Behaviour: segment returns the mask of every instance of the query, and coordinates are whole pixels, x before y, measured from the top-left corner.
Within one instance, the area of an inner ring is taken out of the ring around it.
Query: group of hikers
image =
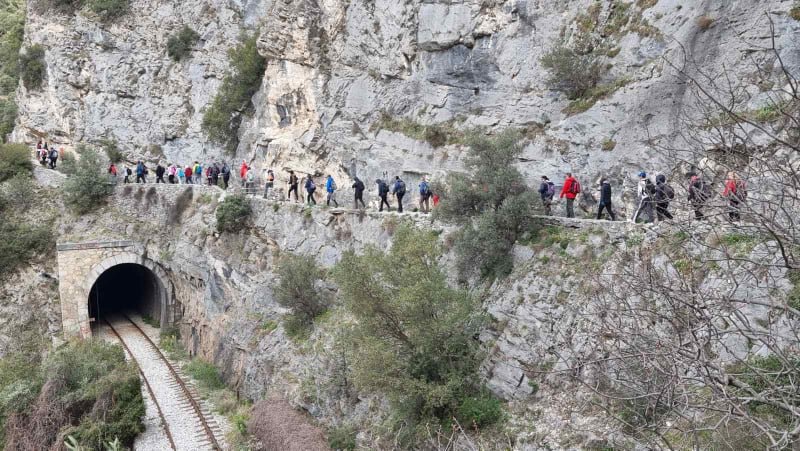
[[[635,223],[641,219],[646,223],[653,223],[656,218],[661,221],[674,219],[668,208],[676,195],[674,188],[668,183],[665,175],[657,174],[654,183],[644,170],[638,173],[637,195],[638,205],[630,220]],[[740,208],[747,198],[747,184],[732,170],[727,175],[721,195],[728,203],[728,216],[731,221],[741,220]],[[696,220],[705,220],[706,216],[703,211],[707,203],[712,197],[711,185],[704,180],[702,175],[690,174],[687,189],[687,200],[691,205]],[[575,200],[582,191],[580,183],[571,173],[567,173],[559,195],[559,199],[566,199],[566,217],[575,218],[574,207]],[[605,211],[612,222],[616,217],[612,204],[612,189],[608,178],[601,178],[599,182],[599,199],[596,219],[602,219]],[[552,207],[557,190],[555,184],[546,176],[542,176],[539,190],[545,215],[552,216]]]
[[[648,223],[674,219],[669,209],[670,203],[675,199],[676,193],[664,174],[658,174],[653,181],[644,170],[638,173],[637,195],[638,205],[630,220],[635,223],[641,221]],[[185,166],[174,164],[163,165],[159,162],[154,169],[156,183],[183,184],[205,184],[229,189],[231,170],[226,162],[215,162],[204,167],[199,161]],[[396,211],[403,213],[403,200],[407,192],[406,183],[399,175],[391,179],[384,174],[383,178],[375,179],[379,201],[379,211],[391,211],[390,194],[394,197],[397,204]],[[747,198],[746,183],[734,172],[728,172],[721,195],[728,201],[728,218],[733,221],[741,220],[740,207]],[[698,174],[690,174],[687,189],[687,200],[691,206],[696,220],[704,220],[706,216],[703,211],[712,196],[711,185]],[[131,183],[135,175],[135,183],[146,183],[151,171],[144,162],[138,161],[132,168],[127,165],[120,169],[112,162],[107,170],[116,183],[118,177],[123,178],[123,183]],[[574,202],[582,192],[581,184],[571,173],[567,173],[557,197],[565,200],[566,217],[575,218]],[[612,203],[612,189],[610,181],[601,177],[598,188],[599,199],[596,219],[603,219],[605,213],[612,222],[617,219]],[[439,198],[426,178],[422,177],[418,187],[418,210],[426,214],[439,203]],[[538,192],[541,198],[544,214],[550,216],[557,192],[557,186],[546,176],[542,176]],[[238,169],[239,180],[246,193],[255,194],[261,191],[257,186],[255,171],[244,159]],[[43,164],[55,169],[63,148],[59,151],[40,140],[36,147],[36,157]],[[333,176],[328,174],[325,179],[325,205],[339,207],[337,192],[339,188]],[[299,188],[301,180],[293,170],[289,170],[287,184],[287,200],[299,201]],[[354,193],[353,201],[355,209],[367,207],[362,197],[367,187],[361,179],[354,177],[351,187]],[[317,184],[310,173],[303,178],[306,204],[316,205]],[[264,199],[275,187],[275,175],[272,169],[264,168],[262,178]]]
[[[185,167],[181,165],[171,164],[164,166],[159,163],[155,169],[155,183],[184,184],[206,184],[210,186],[220,186],[224,189],[229,188],[231,173],[228,163],[213,163],[205,167],[196,161]],[[389,212],[392,208],[389,200],[390,193],[396,198],[398,212],[403,213],[403,199],[406,193],[406,182],[399,176],[395,176],[393,180],[375,179],[380,200],[379,211],[383,211],[384,205]],[[110,164],[107,171],[115,182],[119,176],[123,178],[123,183],[133,183],[132,178],[135,174],[135,183],[146,183],[151,171],[144,162],[138,161],[133,168],[127,165],[120,169],[114,162]],[[438,205],[438,196],[432,192],[431,185],[424,176],[419,184],[419,211],[429,213],[432,206]],[[254,194],[260,191],[256,186],[255,171],[244,159],[239,169],[239,179],[246,193]],[[325,180],[326,206],[340,207],[336,195],[339,188],[333,176],[329,174]],[[316,194],[317,186],[312,175],[308,174],[303,180],[305,192],[305,202],[312,206],[317,204]],[[367,186],[358,177],[354,177],[351,187],[354,192],[354,208],[367,208],[362,196]],[[299,193],[300,179],[292,169],[288,173],[287,189],[287,200],[291,200],[293,195],[295,201],[299,203]],[[263,197],[267,198],[271,190],[275,189],[275,175],[272,169],[265,168],[261,178],[264,185]]]
[[[40,141],[37,142],[36,151],[36,159],[44,166],[54,169],[56,168],[58,159],[65,152],[63,147],[57,150],[54,146],[50,147],[47,142]]]
[[[221,184],[227,190],[231,175],[230,169],[226,163],[214,163],[204,168],[200,162],[196,161],[186,166],[171,164],[164,166],[158,163],[154,169],[155,177],[155,183],[184,184],[206,184],[215,186]],[[150,170],[144,162],[138,161],[132,168],[126,164],[121,170],[112,161],[107,171],[115,182],[117,177],[123,177],[123,183],[132,183],[131,179],[135,174],[135,183],[147,183],[147,178],[150,174]],[[243,175],[242,180],[247,179]]]

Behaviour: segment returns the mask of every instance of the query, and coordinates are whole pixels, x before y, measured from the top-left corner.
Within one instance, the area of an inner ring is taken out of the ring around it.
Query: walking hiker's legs
[[[613,211],[613,207],[611,202],[610,202],[605,206],[609,215],[611,219],[611,221],[616,221],[615,215]]]
[[[602,214],[603,210],[605,207],[605,205],[601,204],[600,204],[598,208],[598,210],[596,218],[598,220],[602,219]]]
[[[640,199],[640,202],[632,217],[632,221],[633,223],[637,223],[639,216],[642,211],[644,207],[645,199]]]
[[[386,196],[385,194],[380,196],[381,200],[380,204],[379,211],[383,211],[383,206],[385,203],[387,211],[390,211],[391,208],[389,202],[388,204],[387,194]]]
[[[403,199],[404,194],[397,194],[398,206],[398,212],[401,213],[403,212],[402,197]]]
[[[574,218],[574,203],[575,199],[566,198],[566,213],[568,218]]]
[[[543,204],[544,214],[547,216],[552,216],[552,199],[544,199],[543,202],[542,200]]]
[[[647,217],[647,222],[649,223],[653,223],[655,219],[654,216],[653,202],[649,200],[648,199],[645,203],[644,207],[644,211]]]

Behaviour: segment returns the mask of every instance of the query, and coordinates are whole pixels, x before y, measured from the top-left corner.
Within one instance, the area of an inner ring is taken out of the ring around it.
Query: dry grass
[[[711,17],[704,15],[698,18],[696,22],[698,27],[703,31],[705,31],[709,29],[714,25],[715,21],[715,19]]]
[[[284,400],[274,398],[269,400],[263,400],[254,405],[247,427],[249,433],[258,439],[263,446],[259,449],[265,451],[326,451],[330,449],[322,429],[312,424],[307,416],[293,408]]]

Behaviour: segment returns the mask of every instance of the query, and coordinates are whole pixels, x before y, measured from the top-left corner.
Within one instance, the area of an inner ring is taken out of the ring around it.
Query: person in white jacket
[[[640,179],[637,188],[637,192],[639,200],[639,204],[633,217],[632,222],[636,223],[639,217],[643,212],[646,216],[646,221],[644,222],[650,223],[654,222],[653,201],[653,196],[655,192],[655,186],[647,177],[646,172],[642,171],[638,174]]]

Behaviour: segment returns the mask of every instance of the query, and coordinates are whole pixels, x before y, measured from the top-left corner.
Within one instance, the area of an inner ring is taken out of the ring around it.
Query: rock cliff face
[[[232,2],[214,0],[177,2],[132,0],[129,15],[105,24],[84,10],[70,15],[45,9],[42,0],[30,1],[25,43],[44,45],[48,76],[42,92],[18,91],[20,115],[14,138],[30,141],[41,135],[64,145],[115,139],[129,158],[178,162],[224,158],[222,148],[206,140],[200,126],[202,115],[228,68],[227,53],[243,32],[260,32],[259,51],[269,60],[262,85],[253,99],[254,109],[242,122],[237,156],[264,167],[322,173],[358,175],[367,180],[386,171],[404,175],[413,182],[421,175],[460,169],[461,148],[454,142],[436,148],[408,129],[413,125],[437,124],[446,129],[524,127],[531,139],[518,165],[532,177],[542,174],[558,177],[571,168],[589,182],[602,173],[627,188],[638,169],[669,171],[675,166],[649,144],[657,139],[672,140],[681,126],[678,119],[693,99],[668,62],[682,63],[684,51],[712,75],[723,68],[729,77],[767,83],[780,69],[774,66],[758,74],[747,61],[765,62],[770,35],[766,12],[772,13],[781,54],[791,71],[800,65],[793,36],[800,23],[785,14],[793,3],[786,0],[754,1],[578,1],[534,0],[525,1],[399,2],[384,0],[267,0]],[[550,87],[540,57],[559,44],[576,45],[589,39],[602,63],[601,84],[609,88],[579,109],[565,110],[570,100]],[[189,58],[174,63],[166,54],[166,40],[186,23],[201,35]],[[387,118],[401,121],[407,127],[387,125]]]
[[[351,320],[343,308],[335,307],[317,323],[309,339],[290,340],[281,325],[286,310],[276,303],[273,292],[276,258],[286,254],[311,255],[325,268],[334,265],[346,250],[362,251],[368,244],[385,250],[391,245],[393,231],[402,220],[439,232],[445,244],[453,229],[431,222],[429,216],[368,213],[315,208],[251,198],[254,214],[251,227],[238,234],[216,234],[214,212],[223,192],[215,188],[168,185],[119,186],[108,207],[94,215],[62,225],[59,235],[62,242],[129,238],[145,246],[148,256],[169,274],[179,306],[178,325],[189,353],[215,362],[231,385],[244,396],[255,400],[278,395],[309,411],[323,426],[354,424],[361,432],[360,445],[379,449],[387,444],[377,431],[387,412],[385,400],[356,392],[347,379],[347,357],[340,342],[343,324]],[[701,226],[691,235],[665,225],[650,229],[622,223],[585,223],[577,229],[553,228],[543,240],[515,247],[515,272],[486,289],[484,307],[492,318],[492,326],[480,337],[488,352],[482,369],[488,388],[508,402],[509,419],[502,434],[486,438],[504,441],[503,433],[512,438],[514,449],[538,449],[544,445],[562,449],[628,442],[618,424],[611,421],[605,412],[592,407],[592,392],[576,383],[565,370],[579,362],[597,358],[609,336],[598,320],[603,317],[603,303],[597,292],[613,293],[629,265],[644,262],[657,266],[679,284],[686,283],[677,260],[668,260],[677,240],[722,240],[731,230]],[[738,289],[755,302],[740,311],[750,321],[764,326],[779,343],[792,335],[798,324],[757,304],[785,303],[783,289],[765,288],[763,278],[781,280],[786,277],[777,267],[772,275],[742,272],[737,278]],[[766,351],[756,341],[731,341],[715,351],[724,360],[731,352],[741,357]],[[731,281],[720,268],[692,275],[699,289],[715,290]],[[777,257],[768,247],[745,244],[736,248],[742,258],[766,262]],[[452,271],[452,255],[446,253],[442,263]],[[507,442],[486,445],[503,448]],[[621,294],[635,299],[635,292]],[[703,256],[714,260],[716,253]]]

